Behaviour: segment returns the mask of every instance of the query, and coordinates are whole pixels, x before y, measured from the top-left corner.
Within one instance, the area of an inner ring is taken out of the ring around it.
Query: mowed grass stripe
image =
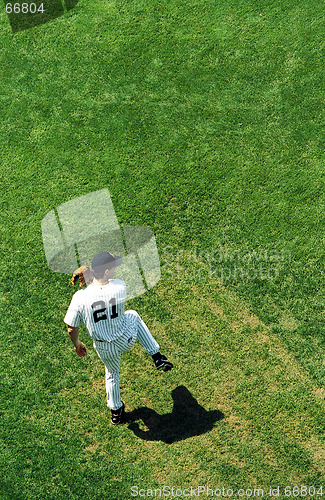
[[[169,329],[173,338],[177,335],[183,349],[186,344],[188,355],[183,362],[187,373],[187,379],[200,396],[202,402],[211,405],[213,400],[218,408],[232,420],[237,421],[238,429],[246,429],[247,436],[258,438],[261,444],[269,448],[267,452],[276,457],[286,474],[292,465],[293,456],[288,451],[292,444],[292,450],[301,448],[300,466],[304,468],[303,454],[318,472],[324,470],[324,441],[322,431],[324,423],[324,403],[321,390],[315,386],[312,380],[279,338],[254,315],[249,310],[237,296],[224,289],[217,281],[210,283],[185,284],[186,298],[183,302],[179,297],[184,295],[184,282],[179,283],[175,280],[171,282],[170,287],[161,292],[166,299],[168,298],[177,311]],[[223,420],[216,425],[217,429],[224,424]]]

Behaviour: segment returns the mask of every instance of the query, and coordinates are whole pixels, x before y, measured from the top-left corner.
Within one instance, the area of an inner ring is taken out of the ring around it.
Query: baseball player
[[[92,262],[92,272],[88,267],[84,266],[76,270],[70,282],[74,285],[79,278],[80,286],[89,285],[74,294],[64,320],[67,326],[69,336],[74,345],[77,355],[82,357],[86,355],[88,349],[79,339],[79,325],[82,320],[89,335],[92,339],[94,347],[105,366],[107,401],[107,405],[111,412],[111,422],[115,425],[123,421],[125,407],[120,396],[119,377],[121,353],[131,349],[137,338],[147,352],[152,357],[157,369],[167,371],[173,369],[173,364],[168,361],[166,357],[159,352],[160,347],[137,312],[133,310],[125,311],[126,285],[122,280],[113,278],[115,268],[122,263],[121,257],[114,256],[108,252],[101,252],[96,255]]]

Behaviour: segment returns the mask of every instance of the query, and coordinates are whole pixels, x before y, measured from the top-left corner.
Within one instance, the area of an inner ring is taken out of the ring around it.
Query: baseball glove
[[[81,287],[85,286],[92,281],[93,277],[93,273],[88,266],[82,266],[77,269],[74,272],[71,279],[70,278],[69,284],[74,286],[77,282],[79,279],[79,286]]]

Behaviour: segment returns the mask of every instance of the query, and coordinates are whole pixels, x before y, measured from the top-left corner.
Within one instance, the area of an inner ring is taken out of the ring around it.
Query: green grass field
[[[322,499],[325,495],[325,403],[324,228],[325,218],[324,111],[324,1],[175,0],[81,0],[72,11],[46,24],[13,34],[3,5],[0,13],[1,79],[0,108],[1,243],[0,330],[1,403],[0,500],[59,499],[127,500],[133,498],[131,486],[146,489],[211,487],[229,490],[263,488],[265,497],[279,485],[280,498],[288,498],[294,486],[308,488],[294,491],[297,497]],[[42,243],[41,220],[52,209],[79,196],[105,188],[109,190],[120,225],[144,225],[154,231],[161,260],[162,278],[152,290],[126,304],[139,312],[176,368],[171,373],[159,374],[139,344],[122,358],[121,393],[133,422],[112,428],[105,400],[104,368],[83,329],[80,338],[90,348],[86,358],[77,358],[62,321],[74,290],[68,286],[69,276],[48,270]],[[181,397],[172,415],[175,394]]]

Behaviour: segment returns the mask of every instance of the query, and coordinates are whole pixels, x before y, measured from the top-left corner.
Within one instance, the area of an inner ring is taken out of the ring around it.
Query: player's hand
[[[87,349],[85,345],[81,342],[76,346],[75,345],[75,350],[78,356],[82,357],[86,356],[87,352]]]

